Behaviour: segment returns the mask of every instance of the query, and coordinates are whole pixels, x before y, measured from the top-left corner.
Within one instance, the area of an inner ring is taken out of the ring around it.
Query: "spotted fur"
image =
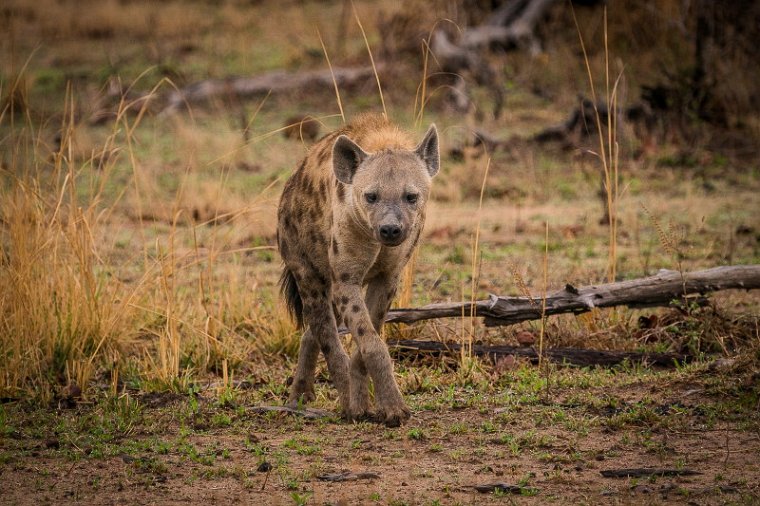
[[[344,413],[350,419],[374,417],[389,425],[399,425],[410,416],[394,378],[393,367],[387,348],[380,338],[380,329],[396,291],[400,275],[418,241],[425,220],[425,206],[429,196],[431,179],[439,170],[438,132],[433,125],[416,147],[407,134],[379,115],[364,115],[342,129],[328,134],[315,144],[285,185],[278,211],[278,244],[285,266],[280,284],[288,306],[300,326],[305,326],[289,401],[293,404],[314,399],[313,381],[319,351],[325,355],[332,381],[338,391]],[[337,329],[339,324],[345,324],[351,332],[355,345],[350,359],[339,339]],[[376,413],[370,407],[369,378],[374,382]]]

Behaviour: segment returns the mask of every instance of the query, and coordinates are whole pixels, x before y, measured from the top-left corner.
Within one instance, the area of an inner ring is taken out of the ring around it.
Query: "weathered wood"
[[[530,487],[521,485],[514,485],[502,482],[496,482],[498,483],[493,483],[478,485],[474,485],[473,488],[480,493],[492,493],[496,492],[516,494],[534,495],[538,493],[538,489],[534,487]]]
[[[317,479],[321,481],[336,482],[340,482],[364,480],[371,480],[378,479],[381,477],[379,473],[369,472],[361,472],[355,473],[348,471],[322,474],[317,476]]]
[[[533,54],[540,52],[540,45],[535,35],[535,28],[538,22],[558,0],[531,0],[512,4],[515,6],[506,6],[495,11],[485,24],[467,29],[463,33],[460,44],[463,48],[474,49],[494,45],[528,47]]]
[[[655,276],[612,283],[576,288],[568,284],[563,290],[546,296],[546,311],[542,314],[542,297],[504,297],[492,295],[488,299],[473,302],[439,303],[417,308],[390,310],[385,323],[410,323],[437,318],[472,316],[484,317],[486,326],[510,325],[524,321],[540,319],[545,316],[567,313],[579,314],[598,308],[625,306],[634,308],[668,306],[672,301],[691,295],[729,289],[760,289],[760,265],[738,265],[719,267],[690,273],[667,270],[662,270]]]
[[[307,89],[311,91],[315,89],[332,90],[334,85],[333,77],[339,86],[350,86],[374,78],[374,72],[372,67],[356,67],[354,68],[334,68],[332,72],[328,70],[321,70],[297,72],[275,71],[257,76],[220,79],[210,79],[197,82],[178,90],[172,91],[166,98],[163,113],[169,113],[177,110],[185,104],[202,103],[218,97],[227,97],[244,98]]]
[[[543,353],[545,358],[557,363],[581,367],[596,366],[610,367],[624,362],[643,363],[652,366],[668,367],[688,362],[693,358],[691,356],[673,353],[653,353],[597,350],[574,348],[546,348]],[[434,341],[400,340],[387,342],[391,352],[395,354],[407,354],[419,352],[438,354],[447,353],[458,354],[462,347],[461,343],[446,343]],[[509,355],[528,358],[534,363],[538,362],[538,351],[533,347],[493,346],[474,344],[472,348],[472,353],[477,356],[491,358],[494,362],[500,357]]]

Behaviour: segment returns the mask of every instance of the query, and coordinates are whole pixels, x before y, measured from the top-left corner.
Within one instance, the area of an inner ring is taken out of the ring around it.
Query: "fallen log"
[[[537,488],[520,485],[514,485],[502,482],[498,482],[496,483],[492,483],[472,486],[475,490],[481,493],[496,493],[494,492],[507,493],[521,495],[536,495],[539,491]]]
[[[535,34],[535,28],[539,21],[558,0],[530,0],[518,2],[512,5],[506,4],[501,8],[494,12],[492,16],[482,25],[466,29],[462,36],[461,45],[466,48],[473,49],[498,44],[505,46],[524,46],[529,48],[531,54],[538,54],[541,50],[539,41]]]
[[[336,482],[341,482],[363,480],[371,480],[378,479],[381,477],[379,473],[369,472],[361,472],[355,473],[348,471],[342,471],[344,472],[322,474],[317,476],[317,479],[321,481]]]
[[[351,86],[374,78],[373,68],[371,67],[335,68],[331,70],[321,70],[297,72],[275,71],[257,76],[220,79],[208,79],[191,84],[181,89],[172,91],[166,98],[162,114],[174,112],[185,104],[200,103],[219,97],[247,98],[304,89],[333,89],[336,82],[338,86]]]
[[[548,348],[543,351],[544,358],[556,363],[581,367],[597,366],[610,367],[625,362],[646,364],[650,366],[668,367],[689,362],[694,358],[689,355],[673,353],[658,353],[615,351],[598,350],[574,348]],[[444,353],[458,354],[462,347],[461,343],[447,343],[434,341],[402,340],[388,341],[388,345],[392,353],[408,355],[413,352],[423,352],[438,355]],[[492,346],[472,344],[472,354],[481,357],[487,357],[496,362],[498,358],[510,355],[527,358],[533,363],[538,363],[539,357],[538,350],[532,347]]]
[[[419,308],[393,309],[387,314],[386,323],[409,323],[438,318],[475,316],[484,318],[485,326],[499,326],[540,319],[545,316],[568,313],[579,314],[598,308],[625,306],[632,308],[659,307],[669,306],[674,301],[692,295],[728,289],[760,289],[760,265],[737,265],[720,267],[688,273],[662,269],[654,276],[631,280],[577,288],[569,284],[561,291],[546,296],[545,310],[542,310],[543,301],[541,297],[506,297],[491,295],[489,299],[472,302],[438,303]]]

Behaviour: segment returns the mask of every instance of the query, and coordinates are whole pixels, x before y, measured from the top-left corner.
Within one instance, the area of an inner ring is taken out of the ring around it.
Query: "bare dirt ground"
[[[491,504],[514,503],[626,504],[655,503],[704,504],[756,504],[760,497],[760,438],[756,399],[748,389],[758,378],[729,376],[703,363],[668,372],[629,367],[614,372],[555,369],[549,374],[549,390],[534,366],[521,367],[498,374],[481,370],[440,372],[433,368],[399,371],[414,413],[407,426],[391,429],[371,423],[351,424],[331,416],[315,420],[279,413],[255,414],[252,406],[277,404],[279,378],[257,385],[242,383],[236,391],[218,397],[213,388],[194,395],[138,394],[139,404],[132,399],[44,411],[7,404],[19,426],[6,426],[0,445],[4,462],[0,470],[0,502],[7,504],[169,504],[198,503],[297,504]],[[626,468],[665,468],[677,473],[694,471],[695,475],[605,478],[600,471]],[[319,385],[317,407],[336,413],[330,385]],[[515,491],[478,492],[474,486],[501,483],[516,486]],[[353,472],[348,481],[325,481],[325,475]],[[426,392],[424,378],[435,378],[437,386]]]

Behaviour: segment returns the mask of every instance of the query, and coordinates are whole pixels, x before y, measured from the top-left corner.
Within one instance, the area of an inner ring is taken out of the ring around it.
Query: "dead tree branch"
[[[246,98],[306,89],[312,90],[317,89],[331,90],[334,86],[333,77],[339,86],[352,86],[375,77],[372,67],[357,67],[355,68],[335,68],[332,73],[328,70],[321,70],[298,72],[275,71],[252,77],[241,77],[222,79],[210,79],[197,82],[178,90],[173,91],[165,98],[164,114],[173,112],[181,108],[185,104],[190,104],[207,102],[215,98]]]
[[[571,365],[580,367],[597,366],[610,367],[624,362],[639,363],[645,363],[651,366],[670,367],[677,363],[684,363],[690,361],[692,356],[674,353],[656,353],[600,350],[573,348],[548,348],[543,351],[544,358],[556,363]],[[393,355],[406,355],[422,353],[437,355],[448,353],[458,356],[462,346],[458,343],[446,343],[435,341],[400,340],[387,342]],[[529,358],[532,363],[538,363],[539,351],[532,347],[518,347],[502,345],[491,346],[474,344],[471,351],[475,356],[488,357],[495,362],[498,358],[510,355],[517,357]]]
[[[466,48],[473,49],[499,44],[505,47],[509,46],[528,47],[532,54],[538,54],[541,50],[540,44],[535,34],[535,28],[538,22],[558,0],[530,0],[507,3],[491,15],[485,24],[467,29],[462,36],[461,45]]]
[[[580,314],[596,308],[623,306],[640,308],[668,306],[673,300],[696,294],[729,289],[760,289],[760,265],[739,265],[719,267],[688,273],[669,270],[662,270],[654,276],[619,282],[576,288],[569,284],[562,290],[546,297],[546,315],[569,313]],[[504,297],[491,295],[489,299],[469,302],[431,304],[420,308],[394,309],[389,312],[386,323],[408,323],[437,318],[472,316],[484,317],[486,326],[508,325],[542,318],[542,297]]]

